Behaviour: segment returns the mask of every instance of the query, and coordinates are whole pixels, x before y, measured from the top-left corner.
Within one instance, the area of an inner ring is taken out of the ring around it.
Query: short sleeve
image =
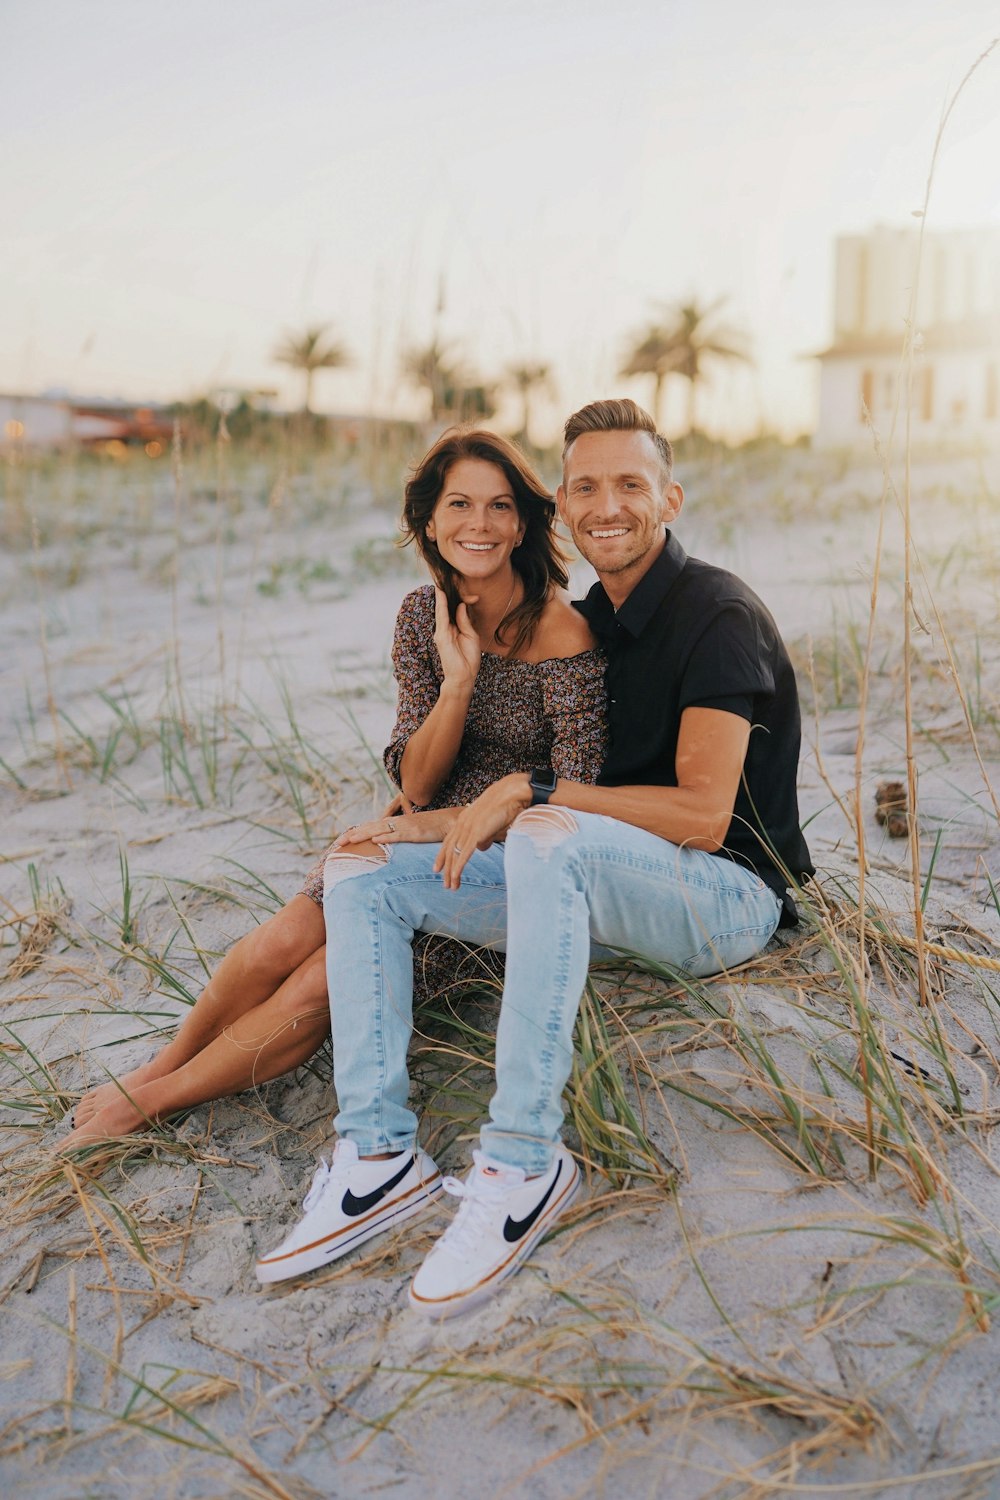
[[[397,708],[395,726],[383,756],[386,771],[396,786],[401,785],[401,762],[406,745],[412,735],[423,723],[437,702],[443,675],[433,638],[434,624],[433,590],[429,585],[409,593],[403,600],[396,620],[392,650],[393,671],[397,686]]]
[[[557,775],[586,784],[595,783],[603,765],[608,745],[605,680],[605,657],[600,650],[591,650],[571,658],[553,659],[541,664],[542,689],[544,709],[552,727],[551,764]]]
[[[733,600],[722,606],[695,642],[682,675],[678,705],[681,712],[688,707],[709,707],[732,712],[752,723],[754,699],[761,695],[771,696],[774,692],[773,653],[765,636],[764,621],[742,600]]]

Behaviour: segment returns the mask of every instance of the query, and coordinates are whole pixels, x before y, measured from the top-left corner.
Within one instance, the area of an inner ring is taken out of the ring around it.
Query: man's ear
[[[565,524],[569,524],[566,512],[566,494],[564,485],[560,483],[557,489],[555,497],[555,501],[559,516]]]
[[[669,523],[676,519],[682,508],[684,501],[684,493],[680,484],[672,481],[666,488],[664,492],[664,520]]]

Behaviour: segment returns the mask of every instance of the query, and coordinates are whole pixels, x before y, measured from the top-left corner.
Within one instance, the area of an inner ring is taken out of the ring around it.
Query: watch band
[[[531,806],[547,803],[550,797],[556,789],[558,777],[552,767],[532,768],[530,773],[529,780],[532,795]]]

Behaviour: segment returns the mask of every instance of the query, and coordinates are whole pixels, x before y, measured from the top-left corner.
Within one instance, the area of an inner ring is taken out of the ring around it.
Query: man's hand
[[[332,848],[337,849],[369,841],[380,844],[403,843],[439,843],[448,838],[450,829],[462,810],[458,807],[438,810],[386,815],[348,829],[336,839]]]
[[[460,813],[451,825],[436,859],[434,869],[442,874],[445,887],[454,891],[460,887],[462,870],[475,850],[484,850],[504,836],[514,819],[531,804],[531,790],[527,773],[514,773],[496,782]]]

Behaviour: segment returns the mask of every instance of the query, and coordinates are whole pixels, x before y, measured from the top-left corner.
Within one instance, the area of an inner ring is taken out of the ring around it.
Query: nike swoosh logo
[[[343,1198],[341,1207],[344,1214],[350,1217],[360,1216],[377,1205],[395,1187],[403,1180],[414,1164],[415,1158],[411,1155],[398,1173],[370,1193],[358,1197],[349,1188]]]
[[[561,1160],[556,1174],[548,1190],[529,1215],[517,1222],[508,1216],[503,1229],[503,1236],[506,1242],[515,1243],[527,1233],[535,1223],[555,1189],[561,1175],[562,1165]]]

